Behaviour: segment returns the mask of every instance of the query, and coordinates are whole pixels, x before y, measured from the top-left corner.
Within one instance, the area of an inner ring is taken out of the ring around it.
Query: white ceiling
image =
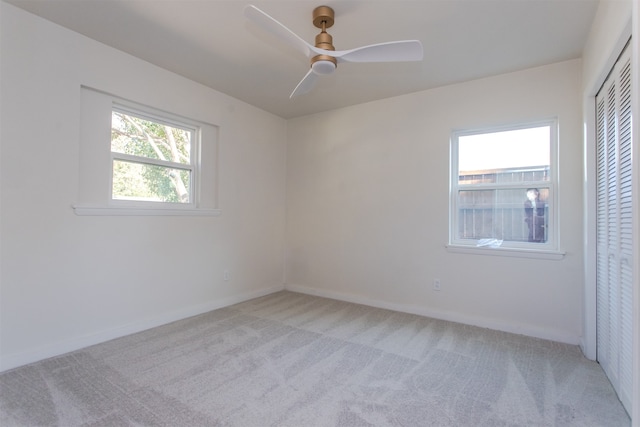
[[[94,39],[285,118],[290,118],[469,80],[580,57],[599,0],[284,0],[3,0]],[[312,23],[312,10],[323,3],[335,9],[335,24],[329,30],[338,51],[393,40],[418,39],[424,45],[425,60],[414,63],[342,63],[333,75],[323,78],[310,94],[289,100],[289,94],[308,70],[308,59],[245,18],[242,9],[251,2],[313,45],[318,30]]]

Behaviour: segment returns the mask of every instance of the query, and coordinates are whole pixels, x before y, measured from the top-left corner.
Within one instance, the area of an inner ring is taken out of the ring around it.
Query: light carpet
[[[265,426],[629,426],[631,422],[598,364],[586,359],[575,346],[318,297],[284,291],[5,372],[0,375],[0,426],[13,426]]]

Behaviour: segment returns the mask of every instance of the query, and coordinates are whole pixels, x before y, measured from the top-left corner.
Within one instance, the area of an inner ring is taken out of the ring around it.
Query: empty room
[[[640,426],[640,250],[638,246],[640,169],[638,159],[640,8],[636,0],[333,0],[325,2],[281,0],[0,0],[0,426]]]

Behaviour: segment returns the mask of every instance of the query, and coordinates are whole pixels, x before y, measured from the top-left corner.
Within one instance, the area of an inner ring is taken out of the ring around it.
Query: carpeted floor
[[[2,373],[0,377],[0,426],[257,426],[629,426],[631,422],[598,364],[584,358],[578,347],[417,316],[284,291]]]

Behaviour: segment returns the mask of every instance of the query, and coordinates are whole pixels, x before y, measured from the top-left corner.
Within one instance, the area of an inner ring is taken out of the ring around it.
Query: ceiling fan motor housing
[[[322,30],[315,38],[315,47],[326,50],[334,51],[335,49],[332,43],[332,36],[326,32],[326,28],[330,28],[334,23],[334,10],[328,6],[319,6],[313,10],[313,24]],[[311,58],[311,68],[318,74],[329,74],[333,72],[337,66],[337,62],[336,58],[328,55],[319,54]],[[334,64],[332,67],[330,63]]]

